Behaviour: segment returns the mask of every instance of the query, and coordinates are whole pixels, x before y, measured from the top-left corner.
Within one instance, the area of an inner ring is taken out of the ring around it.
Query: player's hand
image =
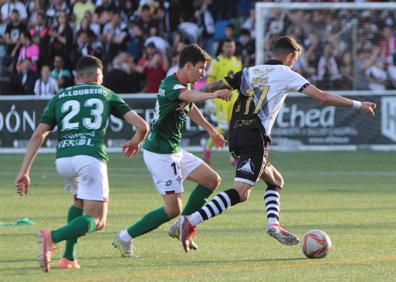
[[[133,139],[132,139],[121,145],[121,147],[125,157],[128,158],[133,156],[137,154],[139,150],[139,144]]]
[[[361,105],[360,111],[366,114],[371,116],[375,116],[375,112],[374,111],[376,108],[376,104],[372,102],[362,102],[362,107]]]
[[[231,95],[232,95],[230,90],[228,89],[220,89],[222,90],[218,90],[213,93],[215,94],[217,98],[227,101],[230,101],[231,97]]]
[[[217,131],[215,130],[213,130],[213,131],[209,133],[210,137],[213,139],[215,147],[218,148],[223,148],[227,142],[224,138],[224,136]]]
[[[180,106],[176,109],[176,111],[180,111],[184,110],[184,108],[190,103],[186,102],[182,102],[178,105]]]
[[[15,181],[16,191],[20,196],[23,196],[27,194],[28,193],[28,189],[30,185],[30,179],[29,175],[25,174],[26,175],[18,175]]]

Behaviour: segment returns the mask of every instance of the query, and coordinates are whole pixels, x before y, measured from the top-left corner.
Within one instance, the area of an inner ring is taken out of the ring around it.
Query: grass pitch
[[[79,241],[77,252],[81,270],[63,270],[54,268],[47,274],[42,272],[35,260],[38,248],[35,242],[35,234],[41,227],[57,228],[65,223],[67,210],[72,202],[71,197],[63,191],[63,182],[57,177],[53,164],[54,155],[40,155],[34,164],[31,175],[32,184],[29,196],[21,198],[15,194],[14,181],[23,155],[0,155],[0,221],[12,223],[19,218],[27,217],[35,221],[37,225],[21,227],[0,227],[0,281],[325,281],[396,281],[396,152],[313,152],[283,153],[271,152],[271,161],[283,173],[286,185],[281,198],[281,222],[284,227],[301,236],[309,230],[319,228],[328,233],[333,243],[333,248],[327,258],[315,260],[305,259],[299,246],[285,247],[265,234],[265,216],[262,198],[265,186],[259,181],[248,202],[237,206],[222,215],[200,225],[197,239],[200,249],[186,255],[178,242],[167,236],[166,231],[170,224],[165,224],[158,229],[136,240],[137,258],[121,258],[117,250],[112,248],[111,242],[115,233],[131,224],[149,210],[159,207],[162,203],[140,156],[127,160],[120,154],[112,154],[109,166],[111,196],[108,223],[105,230],[86,236]],[[213,156],[213,167],[218,170],[223,180],[219,191],[232,187],[233,169],[228,163],[228,155],[219,152]],[[53,263],[62,255],[64,244],[59,244]],[[187,182],[185,186],[185,200],[194,185]]]

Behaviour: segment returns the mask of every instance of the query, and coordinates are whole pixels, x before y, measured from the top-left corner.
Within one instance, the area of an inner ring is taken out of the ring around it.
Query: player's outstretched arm
[[[209,83],[202,88],[201,87],[200,91],[205,92],[212,92],[223,89],[227,89],[232,90],[233,88],[224,80],[218,80],[211,83]]]
[[[231,99],[231,92],[227,89],[221,89],[223,90],[219,90],[212,92],[205,92],[193,90],[184,91],[179,95],[179,99],[185,102],[190,103],[205,101],[206,100],[218,98],[223,100],[228,101]]]
[[[22,196],[28,193],[28,189],[30,184],[30,179],[29,175],[31,166],[38,152],[39,148],[40,148],[51,129],[49,125],[44,123],[40,123],[35,130],[28,144],[26,152],[18,175],[15,180],[16,192],[21,196]]]
[[[206,130],[208,133],[212,138],[215,144],[216,148],[223,148],[226,142],[226,141],[222,135],[207,121],[198,108],[194,103],[188,115],[192,120]]]
[[[362,112],[368,115],[373,116],[375,115],[376,104],[371,102],[362,102],[354,100],[349,99],[342,96],[336,95],[332,93],[323,91],[312,85],[308,85],[303,91],[303,93],[312,98],[319,101],[324,104],[336,106],[340,106],[351,107],[358,109]]]
[[[139,145],[146,137],[149,131],[149,127],[145,120],[138,115],[135,111],[132,110],[128,112],[123,116],[123,119],[131,125],[135,126],[136,130],[136,132],[132,139],[131,139],[125,143],[121,146],[125,156],[128,157],[134,156],[138,151],[139,149]]]

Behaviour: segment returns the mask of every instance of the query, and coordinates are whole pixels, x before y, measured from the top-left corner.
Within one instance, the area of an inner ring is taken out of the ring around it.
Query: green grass
[[[170,224],[165,224],[158,229],[136,240],[136,246],[139,257],[133,259],[121,258],[111,244],[114,234],[132,223],[146,212],[161,205],[162,201],[154,188],[140,155],[134,159],[126,160],[119,154],[112,155],[109,165],[111,196],[108,224],[105,230],[84,237],[78,244],[78,256],[82,269],[78,271],[53,269],[47,274],[41,272],[35,259],[37,251],[34,234],[42,227],[56,228],[64,224],[71,197],[63,191],[62,181],[58,179],[53,164],[54,155],[39,155],[32,171],[32,185],[28,197],[16,196],[13,183],[21,161],[22,155],[0,155],[0,222],[15,222],[17,218],[30,217],[37,225],[25,227],[0,227],[0,281],[209,281],[396,281],[396,153],[382,152],[316,152],[280,153],[272,152],[271,161],[284,175],[286,185],[282,197],[281,223],[287,228],[301,236],[310,229],[320,228],[326,231],[332,239],[333,249],[327,258],[316,260],[305,259],[298,246],[290,247],[283,246],[265,234],[265,218],[262,199],[265,186],[259,182],[247,203],[234,207],[225,214],[200,225],[197,239],[200,249],[193,253],[185,254],[177,241],[168,237],[165,232]],[[234,171],[228,164],[227,154],[214,154],[213,165],[224,179],[219,191],[231,187]],[[61,243],[55,255],[54,264],[64,251]],[[195,185],[186,182],[187,195]]]

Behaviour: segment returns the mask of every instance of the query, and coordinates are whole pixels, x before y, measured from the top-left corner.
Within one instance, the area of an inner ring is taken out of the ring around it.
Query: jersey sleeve
[[[241,86],[242,77],[243,71],[240,71],[234,74],[231,74],[225,77],[224,80],[226,83],[234,89],[239,89]]]
[[[42,115],[40,119],[40,123],[44,123],[49,125],[53,128],[56,124],[56,104],[57,96],[53,96],[47,104]]]
[[[180,83],[178,83],[170,86],[165,89],[164,94],[167,99],[171,101],[178,99],[179,95],[185,91],[188,91],[187,86],[184,85]]]
[[[114,93],[112,93],[111,102],[111,114],[121,119],[122,119],[125,114],[131,110],[131,109],[127,103],[118,95]]]
[[[309,81],[299,74],[293,71],[292,70],[290,77],[288,81],[288,90],[291,91],[296,91],[301,92],[310,84]]]

